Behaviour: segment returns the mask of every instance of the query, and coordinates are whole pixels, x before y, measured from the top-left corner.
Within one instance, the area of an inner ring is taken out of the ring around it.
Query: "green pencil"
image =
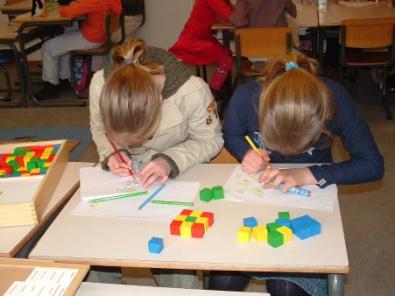
[[[136,197],[148,194],[148,192],[147,191],[143,191],[141,192],[127,193],[125,194],[117,195],[106,197],[93,199],[88,202],[92,203],[98,203],[110,201],[122,199],[134,197]]]
[[[153,200],[150,202],[154,204],[165,205],[169,205],[186,206],[193,206],[193,202],[177,201],[159,200]]]

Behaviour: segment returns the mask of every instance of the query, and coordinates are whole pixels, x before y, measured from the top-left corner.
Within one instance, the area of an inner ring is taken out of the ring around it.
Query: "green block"
[[[277,228],[281,227],[280,225],[275,222],[270,223],[266,224],[266,226],[268,230],[269,233],[276,230]]]
[[[14,150],[13,155],[16,156],[24,156],[26,154],[27,150],[25,148],[21,147],[16,147]]]
[[[213,188],[212,186],[213,197],[215,200],[224,199],[224,190],[222,186],[214,186]]]
[[[290,219],[290,216],[289,212],[279,212],[278,214],[278,218],[283,218]]]
[[[37,159],[36,161],[36,165],[39,169],[40,167],[40,170],[46,170],[47,168],[45,166],[46,161],[45,163],[45,161],[41,159]]]
[[[200,192],[200,200],[203,201],[208,202],[212,200],[213,198],[213,191],[211,189],[207,188],[203,188]]]
[[[193,216],[188,216],[185,220],[185,222],[195,222],[197,219],[197,217]]]
[[[19,169],[19,165],[18,161],[14,160],[11,160],[6,163],[13,168],[13,172],[17,171]]]
[[[284,244],[284,241],[283,234],[277,231],[271,231],[273,232],[269,232],[268,237],[268,244],[274,248],[278,247]]]
[[[32,159],[27,163],[27,167],[26,167],[29,172],[31,172],[31,170],[37,167],[36,165],[36,161]]]

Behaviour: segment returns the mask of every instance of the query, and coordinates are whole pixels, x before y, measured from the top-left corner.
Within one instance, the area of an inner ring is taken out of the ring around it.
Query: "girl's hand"
[[[116,154],[111,155],[108,159],[108,163],[107,164],[110,170],[114,175],[121,176],[128,176],[130,175],[130,171],[132,167],[132,160],[128,157],[126,153],[122,152],[120,152],[122,156],[126,162],[126,164],[122,162]]]
[[[156,181],[157,180],[162,184],[166,182],[169,178],[169,176],[171,172],[171,168],[167,161],[162,158],[158,157],[148,163],[142,168],[138,174],[139,179],[142,186],[146,188]]]
[[[255,174],[264,169],[268,164],[270,160],[269,154],[268,154],[267,150],[263,149],[259,149],[260,155],[255,151],[255,150],[252,149],[248,150],[243,159],[241,165],[243,171],[250,174]]]
[[[282,182],[285,185],[280,189],[284,192],[287,192],[289,188],[294,187],[299,187],[307,185],[313,185],[317,184],[317,181],[308,168],[283,169],[278,169],[272,167],[265,169],[260,178],[260,181],[264,183],[264,187],[269,188],[274,188],[279,187]]]

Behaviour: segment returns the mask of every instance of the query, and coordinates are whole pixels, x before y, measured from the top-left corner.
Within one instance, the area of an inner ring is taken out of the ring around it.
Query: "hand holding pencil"
[[[245,137],[245,138],[251,147],[252,149],[248,150],[243,159],[241,164],[243,171],[244,171],[250,174],[255,174],[263,170],[264,169],[269,165],[270,159],[268,152],[264,149],[258,149],[256,146],[248,136]]]

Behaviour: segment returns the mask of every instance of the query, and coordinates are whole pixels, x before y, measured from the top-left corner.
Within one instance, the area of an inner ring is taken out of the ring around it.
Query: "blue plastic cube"
[[[153,237],[149,240],[148,244],[148,248],[150,253],[154,253],[158,254],[162,251],[164,246],[163,239],[158,237]]]

